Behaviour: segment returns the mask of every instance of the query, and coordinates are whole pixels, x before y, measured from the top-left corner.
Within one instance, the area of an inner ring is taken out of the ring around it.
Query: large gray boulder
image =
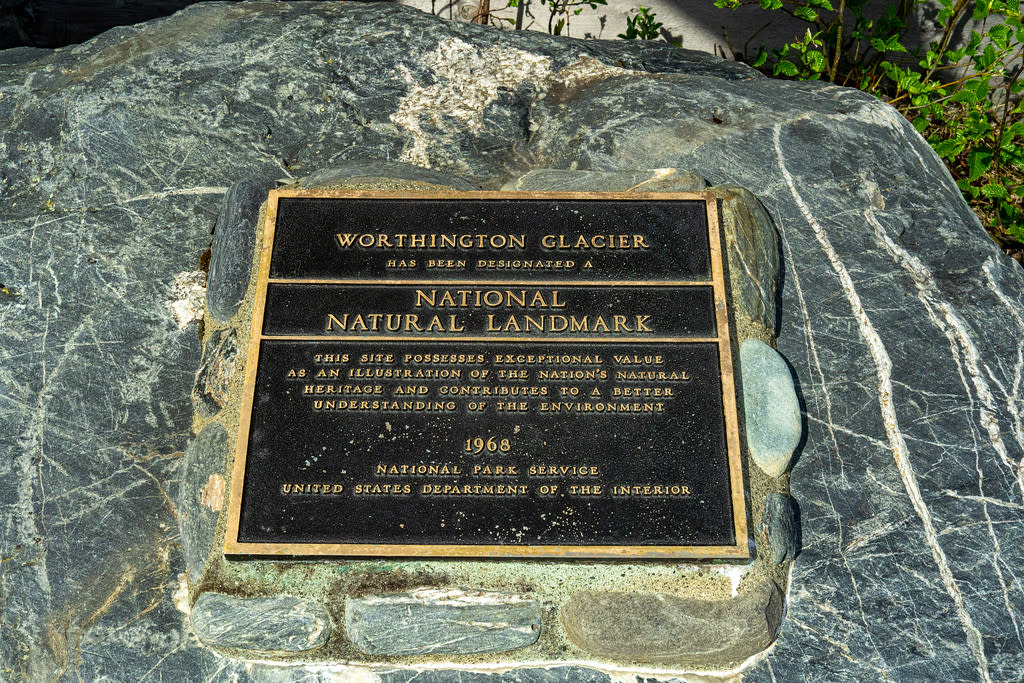
[[[201,355],[198,325],[203,309],[201,261],[226,189],[241,178],[294,178],[353,161],[402,161],[461,177],[470,185],[497,189],[533,169],[622,170],[673,168],[753,191],[779,229],[783,280],[778,312],[778,348],[793,366],[807,433],[790,474],[802,526],[787,610],[776,646],[744,675],[750,680],[1014,680],[1024,668],[1023,510],[1024,274],[990,242],[937,157],[897,112],[865,94],[819,83],[781,83],[741,66],[659,44],[586,42],[454,24],[396,6],[347,3],[202,3],[165,20],[113,30],[81,46],[0,57],[0,280],[11,294],[0,292],[0,671],[10,680],[97,679],[263,680],[316,679],[320,674],[219,658],[194,641],[172,599],[184,570],[176,502],[192,413],[190,395]],[[495,674],[487,680],[572,678],[602,681],[605,676],[572,667],[528,674]],[[388,669],[387,681],[408,680],[419,672]]]

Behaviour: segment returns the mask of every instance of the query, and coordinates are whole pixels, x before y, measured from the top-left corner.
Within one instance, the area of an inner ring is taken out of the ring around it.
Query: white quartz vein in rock
[[[170,287],[171,299],[166,304],[179,328],[183,330],[191,323],[201,320],[204,314],[204,300],[206,289],[206,273],[202,271],[187,271],[177,275]]]
[[[997,418],[997,410],[995,398],[982,370],[983,365],[987,369],[963,319],[950,302],[942,298],[933,276],[925,264],[893,240],[878,220],[873,209],[869,208],[864,211],[864,216],[887,251],[904,270],[909,273],[918,291],[918,295],[933,323],[952,340],[954,353],[959,349],[975,391],[983,406],[979,412],[979,421],[988,433],[992,446],[1002,463],[1010,469],[1024,501],[1024,469],[1019,461],[1012,460],[1003,439]],[[936,315],[936,311],[942,314],[941,319]]]
[[[843,478],[843,463],[836,435],[837,427],[833,421],[831,398],[820,360],[811,323],[811,318],[803,292],[793,256],[792,248],[784,231],[780,229],[780,236],[787,252],[787,261],[801,309],[807,342],[820,387],[820,391],[815,393],[821,396],[825,404],[826,418],[825,422],[840,469],[840,478]],[[863,604],[856,575],[849,563],[847,555],[844,551],[841,556],[856,597],[862,625],[872,646],[877,653],[878,649],[872,637],[869,623]],[[844,544],[843,536],[844,528],[832,496],[832,488],[826,485],[822,487],[829,499],[828,509],[835,520],[839,535],[838,543],[841,548]]]
[[[1010,299],[1001,289],[995,279],[993,272],[996,263],[990,256],[984,263],[982,268],[987,280],[989,287],[1014,319],[1019,329],[1017,354],[1018,358],[1014,371],[1013,388],[1007,395],[1006,407],[1014,423],[1014,437],[1024,451],[1024,419],[1018,406],[1021,401],[1020,392],[1024,367],[1024,307]]]
[[[160,199],[172,196],[190,196],[214,194],[225,194],[229,188],[223,186],[200,186],[196,187],[169,189],[140,195],[123,200],[123,203]]]
[[[1024,511],[1024,505],[1005,501],[1004,500],[981,496],[964,495],[950,489],[945,489],[941,491],[945,495],[962,500],[968,500],[985,503],[991,505]]]
[[[399,160],[430,168],[454,137],[444,131],[455,123],[464,125],[466,130],[475,134],[483,132],[485,125],[483,115],[487,107],[498,98],[500,89],[513,91],[527,82],[543,93],[556,83],[570,90],[581,84],[615,75],[631,74],[636,72],[606,65],[591,57],[583,56],[557,73],[553,73],[551,58],[510,47],[493,46],[482,50],[457,38],[442,39],[433,52],[422,57],[422,63],[434,73],[432,82],[420,82],[407,66],[399,63],[395,74],[408,85],[408,90],[390,117],[391,122],[411,135],[410,143],[400,155]],[[432,130],[425,130],[423,124],[429,122]]]
[[[456,589],[441,589],[424,587],[412,590],[408,595],[371,596],[359,597],[359,602],[368,605],[384,605],[388,606],[413,605],[446,605],[459,607],[466,606],[492,606],[524,604],[533,601],[526,595]]]
[[[919,259],[893,240],[878,219],[871,207],[864,211],[864,216],[887,251],[902,268],[910,274],[918,292],[918,296],[933,324],[947,336],[966,392],[970,397],[970,387],[962,371],[965,367],[982,406],[979,410],[979,421],[988,433],[991,445],[1004,465],[1011,471],[1024,501],[1024,473],[1021,462],[1012,460],[1001,435],[994,396],[982,371],[982,367],[991,374],[988,366],[981,361],[980,354],[970,335],[966,324],[951,302],[942,298],[930,269]],[[1022,642],[1021,629],[1009,595],[1009,588],[1001,568],[1002,548],[988,509],[984,487],[984,476],[980,463],[980,453],[975,451],[979,497],[993,551],[988,559],[1001,586],[1004,606],[1014,628],[1018,642]],[[866,187],[877,195],[877,187],[865,179]]]
[[[940,546],[930,511],[922,497],[904,437],[900,429],[894,404],[891,374],[892,368],[891,359],[877,331],[866,313],[849,272],[831,243],[823,227],[815,217],[798,191],[792,176],[787,169],[780,139],[782,125],[777,124],[773,129],[773,141],[781,172],[799,210],[812,229],[816,238],[838,277],[857,323],[860,334],[868,348],[876,368],[879,404],[890,445],[898,470],[912,505],[922,524],[925,537],[947,592],[955,604],[958,616],[966,633],[968,646],[975,658],[981,680],[991,682],[982,638],[966,608],[962,592],[953,575],[945,552]]]

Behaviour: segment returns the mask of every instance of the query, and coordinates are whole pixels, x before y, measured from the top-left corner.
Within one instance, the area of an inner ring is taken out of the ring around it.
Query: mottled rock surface
[[[743,309],[760,329],[745,331],[754,336],[773,337],[776,329],[779,270],[779,247],[776,231],[770,218],[755,196],[744,188],[720,186],[711,189],[721,200],[721,218],[724,228],[731,290],[735,305]]]
[[[747,339],[740,344],[740,371],[743,399],[744,421],[747,444],[752,461],[766,473],[774,477],[781,475],[789,466],[793,454],[800,440],[802,429],[800,408],[789,367],[781,356],[771,347],[756,339]]]
[[[536,641],[541,632],[541,617],[539,603],[523,596],[457,589],[445,590],[426,589],[405,594],[369,596],[347,600],[345,609],[346,631],[348,638],[364,653],[376,655],[443,654],[470,654],[508,651],[529,645]]]
[[[587,591],[576,594],[562,610],[562,622],[571,641],[591,654],[635,662],[652,663],[668,661],[709,662],[720,665],[734,665],[763,650],[770,644],[782,618],[782,597],[774,585],[765,582],[730,600],[699,600],[661,594]]]
[[[224,405],[231,385],[239,369],[239,348],[236,334],[233,328],[223,328],[211,334],[204,345],[202,361],[196,377],[192,398],[196,412],[202,417],[209,418],[220,412]],[[216,279],[211,275],[211,282]]]
[[[242,598],[214,593],[203,593],[191,609],[190,625],[201,642],[212,647],[267,651],[302,652],[315,649],[327,642],[331,632],[331,621],[326,609],[321,605],[289,596],[265,598]]]
[[[773,563],[778,564],[796,557],[799,547],[799,532],[796,511],[793,501],[788,495],[772,492],[766,496],[764,520],[764,524],[769,543],[770,558]]]
[[[222,425],[212,422],[188,445],[181,471],[182,478],[177,504],[181,533],[181,541],[185,564],[191,581],[198,581],[212,549],[217,522],[221,511],[227,504],[227,483],[224,473],[224,465],[228,452],[228,433]]]
[[[208,285],[206,294],[208,307],[214,318],[223,323],[233,317],[246,292],[252,254],[258,228],[258,217],[260,205],[266,200],[268,191],[277,185],[271,180],[260,178],[246,178],[233,183],[224,195],[219,216],[216,222],[212,242]]]
[[[198,270],[227,188],[244,177],[297,178],[349,160],[410,161],[485,188],[499,188],[535,168],[619,171],[672,167],[752,191],[779,230],[782,280],[777,345],[792,367],[805,411],[806,439],[792,471],[791,490],[801,505],[802,540],[784,625],[768,657],[743,675],[750,681],[1015,680],[1024,668],[1024,516],[1023,433],[1024,274],[992,245],[938,158],[898,113],[868,95],[819,83],[785,83],[762,78],[745,67],[660,44],[584,42],[458,25],[389,5],[350,3],[202,3],[166,20],[111,31],[81,46],[0,56],[0,281],[18,294],[0,296],[0,602],[3,606],[0,676],[13,680],[311,680],[320,674],[223,659],[196,644],[171,598],[185,569],[174,499],[193,415],[189,397],[201,351],[195,321],[180,328],[171,311],[175,278]],[[421,674],[388,670],[388,681]]]
[[[699,175],[675,169],[662,169],[619,171],[581,171],[558,169],[543,169],[528,172],[501,189],[512,191],[616,192],[694,192],[704,190],[707,184]]]
[[[319,170],[301,179],[301,185],[306,188],[322,187],[324,186],[346,188],[370,184],[374,186],[392,185],[394,189],[438,189],[449,188],[462,191],[478,190],[479,188],[458,176],[404,163],[385,161],[351,161]]]

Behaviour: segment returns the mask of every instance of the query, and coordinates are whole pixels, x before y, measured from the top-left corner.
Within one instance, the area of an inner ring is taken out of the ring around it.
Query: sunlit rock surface
[[[659,45],[582,42],[449,23],[399,7],[348,3],[200,4],[169,19],[111,31],[77,48],[0,54],[0,283],[0,386],[0,676],[13,680],[316,680],[328,674],[223,659],[198,645],[173,599],[185,570],[176,507],[192,414],[191,394],[200,354],[195,280],[227,187],[241,178],[293,178],[353,160],[405,161],[461,177],[474,186],[497,189],[533,169],[619,170],[676,168],[753,191],[779,229],[782,283],[777,346],[794,370],[806,433],[791,473],[803,539],[779,641],[743,675],[750,680],[1014,680],[1024,670],[1022,509],[1024,274],[991,244],[937,157],[897,113],[867,95],[821,84],[772,82],[739,65]],[[584,667],[462,676],[464,680],[608,680]],[[443,680],[444,673],[386,669],[382,681]]]

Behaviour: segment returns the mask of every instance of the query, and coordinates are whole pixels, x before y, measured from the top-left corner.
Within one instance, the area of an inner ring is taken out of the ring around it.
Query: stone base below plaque
[[[789,565],[798,550],[796,512],[789,494],[788,465],[801,435],[800,415],[788,365],[774,350],[779,252],[775,230],[763,208],[748,191],[730,186],[709,188],[719,200],[738,372],[745,481],[752,559],[743,561],[605,560],[320,559],[315,562],[283,559],[226,560],[223,551],[231,466],[240,414],[244,357],[252,310],[260,205],[274,182],[247,179],[229,190],[215,231],[205,325],[204,356],[194,391],[196,437],[187,452],[179,510],[188,572],[177,602],[190,613],[191,627],[202,643],[231,658],[342,666],[492,670],[515,665],[580,665],[608,671],[684,672],[738,670],[773,643],[784,615]],[[534,171],[505,186],[509,191],[688,192],[705,190],[701,178],[671,168],[652,171],[616,172]],[[473,190],[463,179],[401,164],[376,163],[329,169],[306,180],[303,187],[361,190]]]

